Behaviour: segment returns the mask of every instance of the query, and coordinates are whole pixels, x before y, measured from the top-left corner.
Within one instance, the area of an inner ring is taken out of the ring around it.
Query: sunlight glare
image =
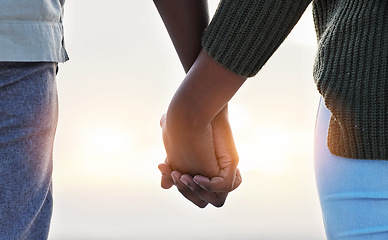
[[[89,138],[89,142],[86,147],[90,150],[104,155],[108,154],[112,154],[114,155],[126,150],[130,144],[130,141],[127,135],[117,129],[101,128],[100,129],[90,132],[88,138]]]
[[[95,178],[102,179],[102,175],[106,178],[113,178],[121,175],[125,176],[126,170],[131,163],[131,155],[135,154],[131,151],[134,149],[131,133],[127,130],[114,127],[105,126],[101,127],[91,127],[82,132],[80,145],[78,150],[80,158],[79,166],[80,170],[86,172],[89,178],[94,181]]]
[[[232,129],[237,131],[241,129],[247,128],[251,124],[252,116],[251,110],[245,105],[241,103],[229,103],[229,110],[228,108],[229,114],[229,121],[232,127]]]
[[[267,127],[264,129],[260,129],[252,132],[255,136],[255,140],[250,143],[243,143],[237,145],[240,157],[239,167],[243,170],[248,171],[253,171],[257,170],[269,175],[277,175],[281,174],[289,167],[292,153],[292,148],[293,144],[287,131],[287,130],[274,127]]]

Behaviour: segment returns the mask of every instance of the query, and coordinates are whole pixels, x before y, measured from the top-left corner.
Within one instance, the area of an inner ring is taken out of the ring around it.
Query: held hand
[[[193,178],[191,175],[187,174],[182,175],[180,171],[173,171],[171,165],[171,161],[167,158],[164,164],[160,164],[159,168],[162,173],[162,180],[161,184],[163,188],[169,188],[173,185],[176,185],[181,194],[198,206],[203,207],[210,203],[217,207],[221,207],[224,203],[228,193],[238,187],[242,181],[240,173],[237,168],[238,161],[238,157],[228,119],[227,105],[213,120],[211,123],[211,134],[214,149],[210,151],[215,154],[216,164],[203,161],[196,161],[195,157],[192,160],[191,167],[195,167],[197,169],[201,169],[200,167],[196,167],[195,164],[199,165],[204,163],[208,166],[218,166],[219,172],[210,179],[204,176],[197,175]],[[166,123],[162,121],[162,126]]]
[[[212,129],[212,124],[203,128],[196,128],[181,122],[172,120],[175,123],[169,123],[166,114],[162,116],[161,124],[163,135],[163,140],[167,154],[166,163],[174,170],[194,176],[200,174],[209,177],[218,176],[221,170],[218,164],[214,144]]]

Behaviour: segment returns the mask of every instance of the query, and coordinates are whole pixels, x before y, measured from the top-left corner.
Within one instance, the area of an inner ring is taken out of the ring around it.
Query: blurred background
[[[325,240],[323,225],[314,177],[313,154],[313,135],[316,112],[319,98],[312,77],[312,68],[315,55],[316,42],[310,6],[300,21],[288,38],[256,77],[249,79],[230,102],[230,119],[240,157],[240,167],[243,177],[243,184],[229,196],[224,207],[218,209],[211,206],[201,210],[183,198],[175,188],[164,190],[160,188],[160,174],[156,166],[166,158],[159,125],[160,116],[167,110],[170,99],[184,77],[184,72],[166,31],[152,1],[104,0],[79,0],[66,2],[65,17],[66,44],[71,60],[65,64],[60,64],[58,83],[60,106],[60,116],[55,144],[54,173],[54,211],[50,239],[118,239],[238,239],[242,240],[257,239],[273,240],[296,239]],[[210,13],[214,14],[218,0],[209,0]]]

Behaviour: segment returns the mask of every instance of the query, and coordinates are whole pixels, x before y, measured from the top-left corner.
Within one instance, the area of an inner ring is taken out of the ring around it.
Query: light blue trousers
[[[57,67],[57,63],[22,63],[0,62],[0,239],[27,239],[36,240],[47,239],[52,211],[52,192],[51,188],[52,174],[52,152],[54,136],[57,123],[57,96],[55,79]]]
[[[316,180],[322,211],[325,227],[327,239],[332,240],[388,240],[388,161],[351,159],[335,156],[330,153],[327,147],[327,131],[331,114],[321,100],[316,124],[315,143],[315,164]]]

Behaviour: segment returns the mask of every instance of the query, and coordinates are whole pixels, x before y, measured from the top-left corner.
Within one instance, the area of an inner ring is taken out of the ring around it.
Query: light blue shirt
[[[34,62],[39,61],[64,62],[68,60],[68,56],[66,52],[64,44],[63,25],[62,26],[64,0],[0,0],[0,61],[17,61]]]

